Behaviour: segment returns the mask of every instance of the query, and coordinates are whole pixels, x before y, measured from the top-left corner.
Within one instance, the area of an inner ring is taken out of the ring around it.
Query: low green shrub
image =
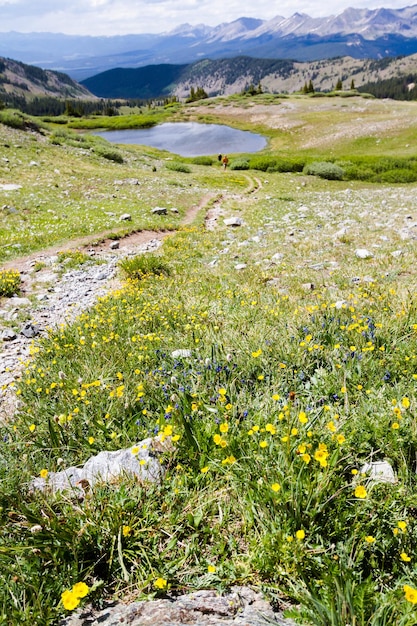
[[[141,280],[148,275],[170,275],[170,270],[166,263],[157,256],[148,254],[144,254],[131,258],[125,258],[120,261],[119,266],[126,277],[135,280]]]
[[[0,123],[12,128],[20,130],[34,130],[39,131],[40,129],[39,125],[30,118],[19,111],[7,109],[0,111]]]
[[[334,163],[330,162],[313,162],[306,165],[303,170],[303,173],[309,175],[317,176],[324,179],[331,180],[342,180],[344,176],[344,170],[339,166]]]
[[[123,157],[120,153],[115,150],[102,146],[96,146],[93,150],[95,154],[101,157],[116,163],[122,164],[124,161]]]
[[[166,169],[177,172],[184,173],[191,173],[191,168],[185,164],[184,163],[176,162],[170,162],[166,163]]]
[[[192,163],[199,165],[209,166],[213,165],[213,160],[211,157],[207,156],[197,156],[192,159]]]
[[[359,180],[373,182],[402,183],[408,183],[417,181],[417,162],[414,157],[408,158],[381,157],[365,156],[363,157],[351,157],[347,160],[339,161],[335,163],[344,170],[344,178],[348,180]]]
[[[3,296],[10,297],[19,292],[21,281],[20,273],[16,270],[2,270],[0,273],[0,297]]]
[[[409,169],[403,168],[388,170],[374,176],[372,182],[397,183],[411,183],[417,181],[417,171]]]
[[[92,261],[92,259],[89,255],[77,250],[75,251],[62,251],[58,252],[58,258],[59,262],[67,269],[73,269]]]
[[[230,169],[233,170],[248,170],[249,168],[249,159],[245,158],[241,158],[239,159],[233,160],[230,165]]]
[[[302,172],[305,165],[305,159],[301,158],[294,159],[286,157],[258,156],[250,157],[249,164],[249,168],[266,172]]]

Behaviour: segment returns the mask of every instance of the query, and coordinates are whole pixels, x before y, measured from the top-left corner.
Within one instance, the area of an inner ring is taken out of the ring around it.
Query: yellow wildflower
[[[355,490],[354,494],[356,498],[363,499],[365,499],[367,496],[367,492],[364,486],[362,485],[358,485],[355,489]]]

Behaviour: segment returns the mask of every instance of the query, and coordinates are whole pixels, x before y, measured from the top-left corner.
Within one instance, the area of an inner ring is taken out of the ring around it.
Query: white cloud
[[[319,2],[319,0],[282,0],[279,4],[266,0],[253,0],[243,3],[239,0],[230,0],[226,3],[222,0],[73,0],[69,2],[59,2],[52,0],[0,0],[0,32],[7,32],[12,30],[20,32],[58,32],[72,34],[109,35],[135,33],[159,33],[169,31],[183,23],[215,25],[226,22],[230,22],[241,17],[254,17],[262,19],[271,19],[277,15],[290,16],[296,11],[306,13],[314,17],[338,14],[350,6],[358,8],[376,8],[382,6],[389,8],[400,8],[406,5],[403,0],[390,0],[386,3],[375,0],[339,0]]]

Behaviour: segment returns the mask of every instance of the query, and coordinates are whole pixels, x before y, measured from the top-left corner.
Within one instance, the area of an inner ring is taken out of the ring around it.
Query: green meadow
[[[113,146],[100,139],[51,122],[14,123],[0,123],[0,309],[18,289],[21,257],[73,244],[75,263],[86,261],[82,246],[147,230],[166,234],[159,250],[119,262],[119,285],[72,323],[52,328],[34,346],[13,389],[19,401],[16,413],[1,423],[0,482],[0,624],[50,625],[88,602],[99,608],[105,599],[148,598],[207,588],[223,591],[236,584],[253,586],[299,624],[309,626],[414,626],[417,622],[417,353],[416,264],[417,206],[416,103],[383,102],[361,97],[282,97],[220,98],[175,108],[168,119],[216,121],[266,133],[269,147],[258,155],[230,155],[230,170],[223,171],[215,157],[188,159],[143,146]],[[72,492],[32,491],[31,481],[70,466],[80,466],[102,450],[130,449],[134,458],[140,442],[151,436],[168,445],[159,459],[165,473],[159,483],[140,482],[130,477],[94,486],[81,498]],[[387,483],[371,475],[371,463],[388,462],[394,477]],[[157,205],[179,210],[163,216],[151,213]],[[223,221],[238,216],[242,225],[234,228]],[[119,221],[124,213],[132,214],[129,222]],[[191,224],[186,218],[198,206]]]

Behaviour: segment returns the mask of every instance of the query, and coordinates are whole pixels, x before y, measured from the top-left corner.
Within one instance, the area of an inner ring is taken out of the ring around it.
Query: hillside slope
[[[11,94],[27,98],[39,96],[45,96],[78,99],[79,98],[87,98],[91,99],[95,97],[87,88],[79,84],[64,73],[48,70],[44,70],[36,66],[25,64],[8,58],[0,57],[0,99],[7,101],[7,97]]]

